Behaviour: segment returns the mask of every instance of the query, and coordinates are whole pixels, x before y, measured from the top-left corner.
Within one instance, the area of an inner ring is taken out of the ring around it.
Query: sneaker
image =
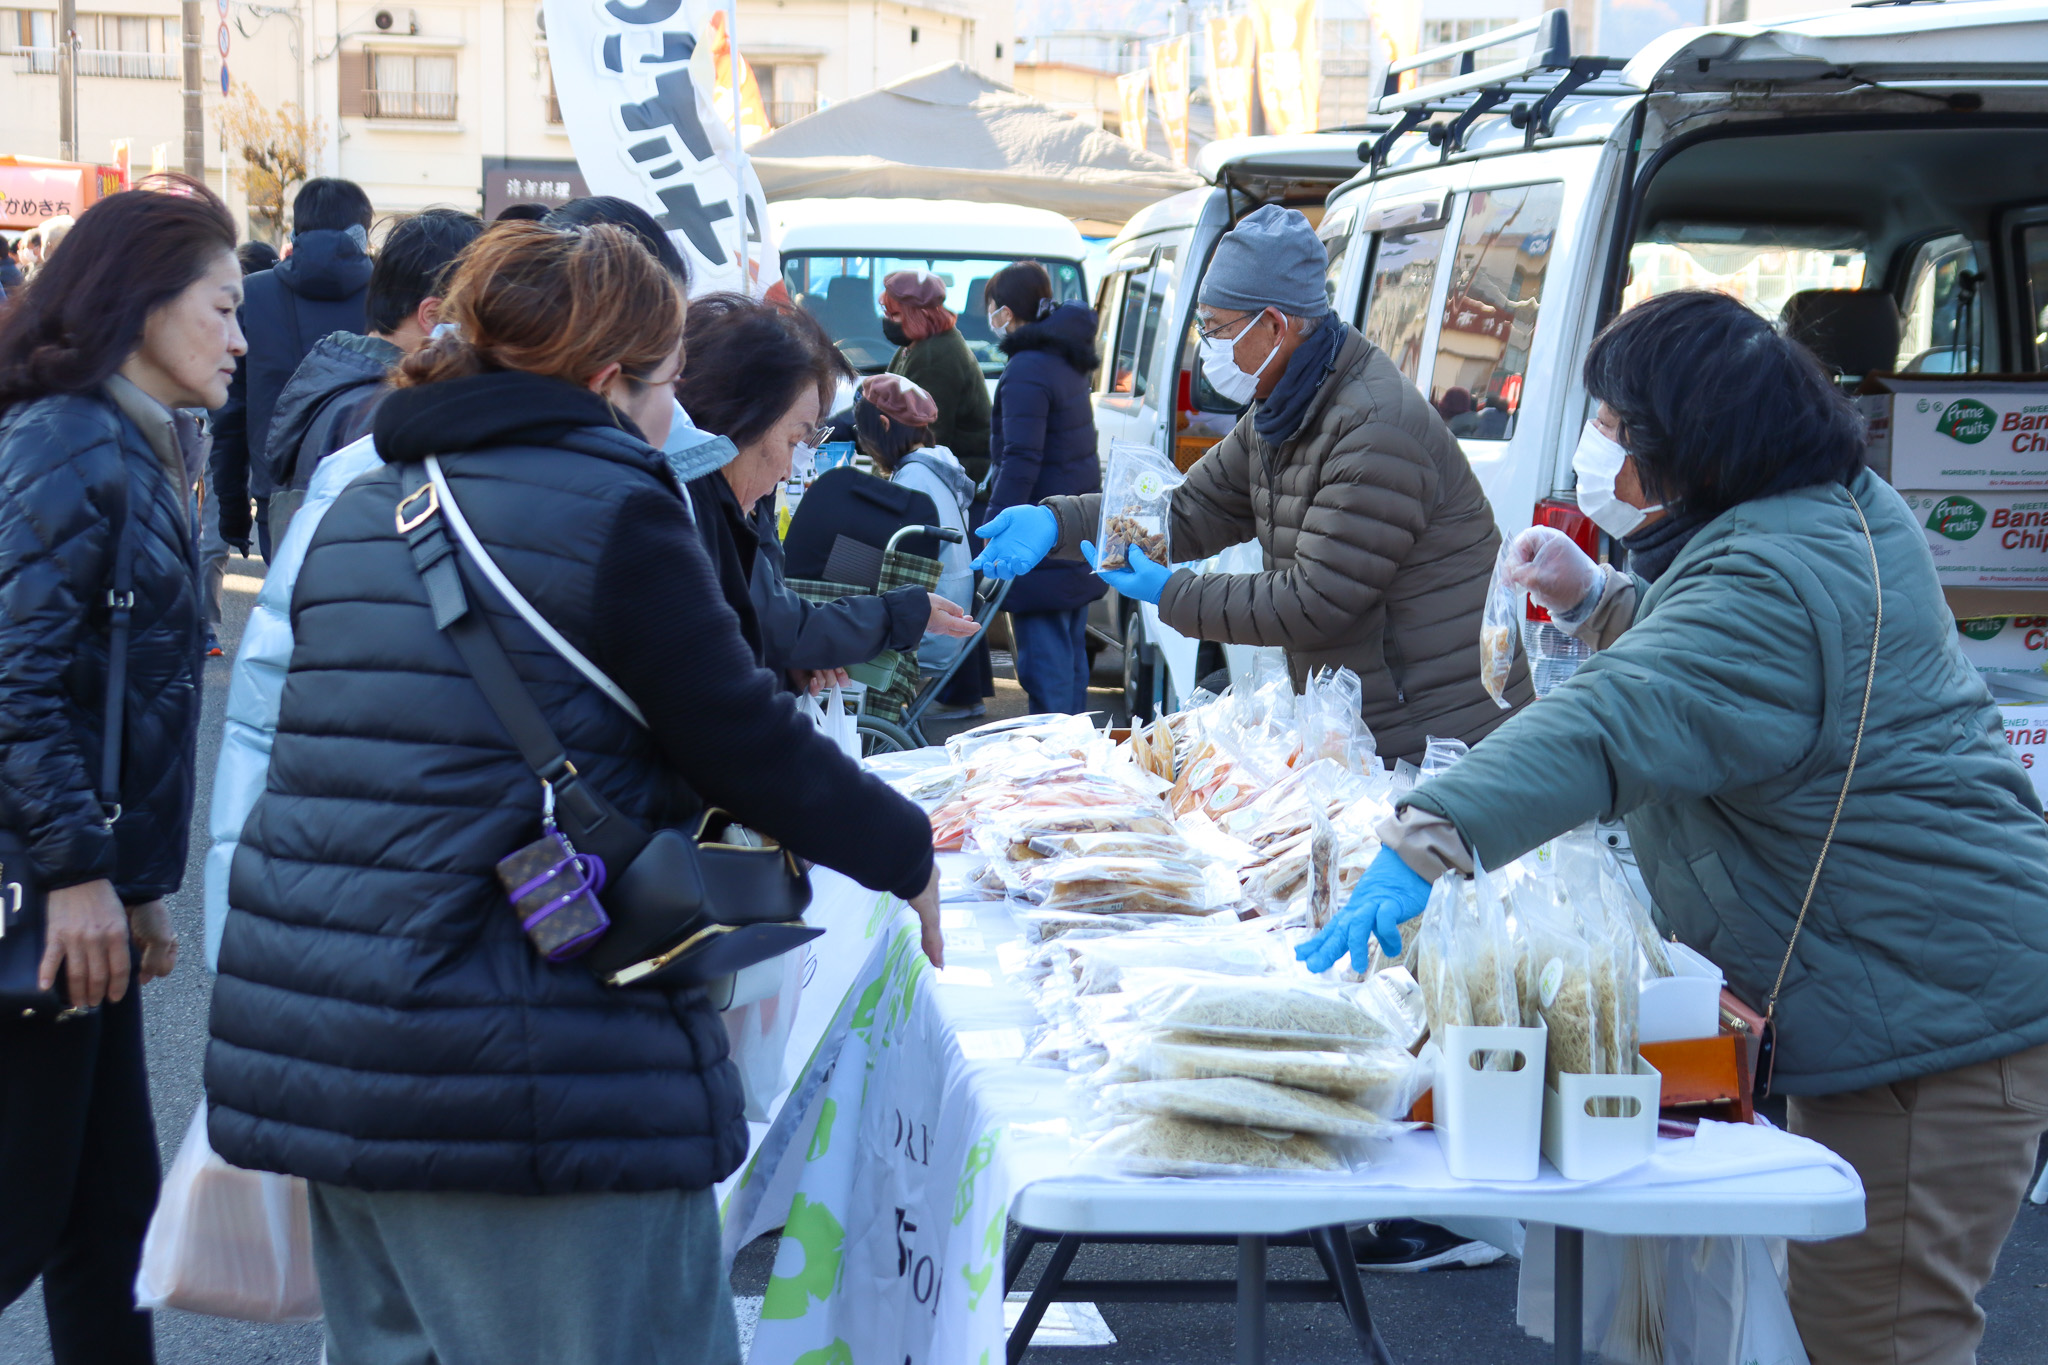
[[[1349,1233],[1354,1253],[1361,1271],[1409,1273],[1447,1267],[1477,1267],[1495,1263],[1506,1254],[1500,1249],[1481,1241],[1464,1238],[1442,1227],[1410,1219],[1391,1219],[1354,1226]]]
[[[209,629],[206,636],[205,651],[207,657],[223,657],[224,651],[214,631]]]
[[[980,701],[968,706],[932,705],[923,714],[923,719],[934,721],[948,721],[979,718],[986,715],[986,705]]]

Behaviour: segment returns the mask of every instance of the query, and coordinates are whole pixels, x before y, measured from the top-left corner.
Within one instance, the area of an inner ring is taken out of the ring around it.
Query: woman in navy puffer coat
[[[1079,304],[1056,305],[1048,272],[1036,261],[1023,261],[999,271],[988,283],[989,325],[1010,358],[997,384],[991,425],[989,521],[1012,505],[1034,506],[1049,496],[1095,492],[1102,486],[1089,381],[1100,360],[1095,349],[1096,314]],[[1089,663],[1085,640],[1088,606],[1108,590],[1081,560],[1050,558],[1015,582],[1005,603],[1013,628],[1017,676],[1034,712],[1086,712]]]
[[[684,307],[672,280],[624,228],[562,230],[519,222],[496,225],[465,252],[442,309],[458,330],[408,359],[373,431],[387,468],[362,475],[328,509],[310,540],[291,603],[295,639],[266,780],[233,860],[206,1070],[213,1147],[231,1164],[307,1177],[331,1361],[404,1360],[501,1365],[737,1365],[738,1349],[710,1189],[746,1155],[741,1089],[718,1014],[701,990],[607,989],[579,962],[549,963],[529,944],[494,872],[498,861],[541,836],[542,790],[442,631],[395,515],[405,470],[436,454],[465,517],[519,593],[634,701],[644,725],[591,684],[464,567],[469,605],[483,612],[583,779],[642,827],[688,827],[712,803],[806,857],[916,902],[938,944],[930,827],[922,812],[844,757],[755,661],[659,448],[672,413]]]
[[[215,195],[180,176],[111,197],[86,212],[0,323],[0,817],[25,846],[25,869],[10,856],[0,878],[17,883],[30,871],[49,893],[41,978],[93,1014],[0,1020],[0,1309],[14,1301],[40,1273],[57,1365],[136,1365],[153,1359],[149,1314],[135,1311],[132,1287],[160,1177],[137,986],[173,969],[177,946],[163,902],[182,882],[191,816],[201,665],[192,486],[203,458],[204,434],[191,409],[220,407],[244,343],[234,315],[243,294],[232,217]],[[125,544],[133,576],[117,789],[100,792],[116,558]],[[12,913],[3,927],[15,944],[32,942]]]

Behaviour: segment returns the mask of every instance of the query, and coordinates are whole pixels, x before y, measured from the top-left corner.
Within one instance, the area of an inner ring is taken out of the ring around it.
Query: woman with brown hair
[[[192,490],[203,446],[193,408],[219,408],[244,345],[235,314],[242,295],[233,221],[219,199],[182,176],[153,179],[90,208],[0,321],[0,755],[0,809],[28,849],[29,869],[48,893],[41,986],[65,992],[81,1016],[0,1021],[0,1308],[14,1301],[40,1273],[57,1365],[128,1365],[153,1359],[150,1315],[135,1311],[131,1289],[160,1174],[145,1066],[139,985],[172,970],[178,945],[162,900],[180,887],[186,863],[199,709],[201,627],[195,583]],[[114,592],[119,561],[130,563],[125,663],[116,665]],[[107,703],[117,699],[121,726],[115,782],[104,782]]]
[[[549,963],[529,944],[494,872],[498,861],[541,837],[544,793],[441,629],[397,513],[409,467],[436,455],[462,515],[519,594],[631,702],[639,717],[591,683],[461,556],[468,608],[482,611],[584,782],[643,828],[686,826],[713,804],[806,857],[912,901],[925,921],[927,952],[939,957],[936,880],[926,817],[826,741],[755,659],[721,596],[682,497],[660,454],[681,354],[684,299],[667,273],[625,229],[498,223],[465,252],[441,310],[456,330],[406,360],[373,434],[388,467],[355,480],[314,531],[293,596],[297,643],[284,687],[266,790],[245,824],[231,879],[206,1074],[214,1148],[231,1163],[307,1177],[331,1365],[431,1359],[446,1365],[610,1365],[621,1360],[730,1365],[739,1357],[711,1187],[743,1160],[748,1139],[723,1025],[700,990],[608,989],[578,962]]]
[[[975,483],[981,483],[988,469],[991,398],[981,367],[959,331],[955,314],[945,306],[946,283],[930,271],[915,268],[885,275],[882,301],[884,336],[898,347],[887,372],[905,378],[929,394],[938,412],[931,425],[931,443],[951,450]]]

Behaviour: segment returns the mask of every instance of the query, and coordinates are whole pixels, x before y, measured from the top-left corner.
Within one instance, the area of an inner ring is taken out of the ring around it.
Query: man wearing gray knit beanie
[[[1166,536],[1172,561],[1185,564],[1254,538],[1264,551],[1264,570],[1253,574],[1200,573],[1151,562],[1141,548],[1128,549],[1128,567],[1098,570],[1123,596],[1156,603],[1161,621],[1186,637],[1284,649],[1297,689],[1315,669],[1349,668],[1362,683],[1361,714],[1383,758],[1420,760],[1431,735],[1477,742],[1533,695],[1519,655],[1498,704],[1481,683],[1481,621],[1500,536],[1484,491],[1442,419],[1392,358],[1330,310],[1328,254],[1308,219],[1298,211],[1270,204],[1247,216],[1219,241],[1196,295],[1201,373],[1215,394],[1246,409],[1229,435],[1203,455],[1171,497]],[[1099,492],[1008,509],[981,529],[989,544],[975,565],[1000,577],[1026,571],[1048,553],[1079,555],[1092,562],[1103,497]]]

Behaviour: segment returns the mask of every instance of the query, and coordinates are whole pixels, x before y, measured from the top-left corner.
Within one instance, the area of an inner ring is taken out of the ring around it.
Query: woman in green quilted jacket
[[[1969,1365],[1985,1322],[1975,1302],[2017,1213],[2048,1118],[2048,824],[1985,684],[1962,657],[1922,529],[1897,493],[1864,467],[1861,419],[1811,355],[1730,296],[1685,291],[1655,298],[1625,313],[1593,342],[1584,377],[1598,408],[1574,457],[1581,507],[1629,552],[1629,574],[1591,561],[1563,534],[1537,526],[1513,542],[1514,571],[1536,601],[1598,650],[1566,683],[1488,736],[1451,770],[1413,789],[1381,831],[1384,848],[1342,913],[1300,952],[1316,970],[1363,952],[1375,931],[1391,952],[1437,875],[1503,864],[1592,818],[1624,819],[1661,927],[1717,962],[1736,994],[1762,1010],[1775,997],[1774,1091],[1789,1095],[1789,1125],[1847,1158],[1867,1189],[1867,1230],[1852,1237],[1791,1247],[1791,1304],[1813,1365]]]

